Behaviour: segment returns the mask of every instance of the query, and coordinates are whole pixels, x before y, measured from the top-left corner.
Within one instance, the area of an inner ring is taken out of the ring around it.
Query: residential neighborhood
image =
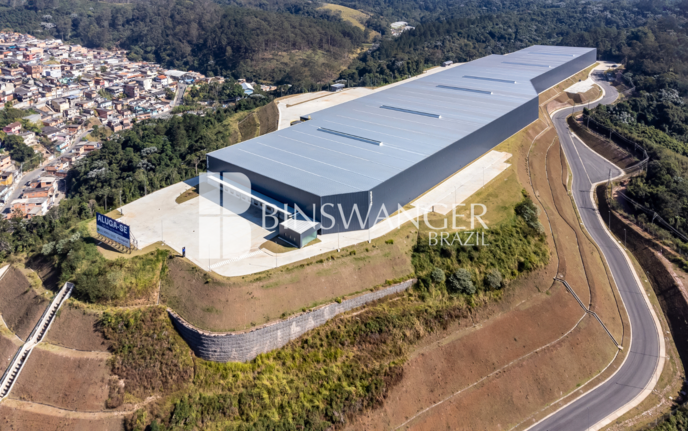
[[[64,179],[70,166],[90,152],[101,147],[101,139],[132,127],[135,122],[170,114],[176,102],[181,102],[185,86],[212,81],[201,74],[190,71],[165,70],[155,63],[129,61],[124,50],[88,49],[79,45],[68,45],[58,39],[42,40],[29,35],[17,33],[0,33],[0,109],[13,108],[26,111],[26,115],[2,128],[2,143],[10,136],[20,137],[24,143],[40,155],[40,176],[28,182],[24,179],[24,167],[5,152],[0,153],[0,206],[5,217],[21,216],[27,218],[44,214],[64,196]],[[244,82],[248,94],[252,86]]]

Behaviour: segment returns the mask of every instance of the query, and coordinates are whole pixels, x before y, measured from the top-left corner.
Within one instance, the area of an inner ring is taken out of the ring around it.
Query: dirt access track
[[[567,189],[568,167],[545,109],[556,98],[556,106],[563,106],[561,91],[580,78],[576,76],[541,95],[541,115],[539,120],[511,139],[514,150],[513,168],[520,184],[527,190],[541,210],[539,218],[545,229],[552,257],[547,266],[516,281],[507,288],[501,301],[476,309],[470,322],[462,322],[430,338],[411,353],[401,383],[392,389],[380,408],[370,412],[349,425],[349,430],[426,429],[523,429],[550,411],[544,407],[555,408],[603,379],[621,364],[623,356],[600,325],[584,311],[560,283],[553,283],[553,278],[559,274],[569,282],[583,302],[597,313],[618,341],[627,341],[627,315],[618,302],[618,295],[598,250],[581,227]],[[494,183],[496,193],[504,183]]]

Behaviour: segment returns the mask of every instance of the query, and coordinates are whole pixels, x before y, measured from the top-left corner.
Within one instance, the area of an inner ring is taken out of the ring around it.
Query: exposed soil
[[[446,337],[428,346],[415,350],[411,358],[404,368],[404,377],[401,383],[392,389],[381,411],[377,410],[353,424],[351,429],[387,429],[400,425],[417,412],[478,381],[485,376],[530,353],[533,349],[546,344],[572,328],[584,313],[562,285],[554,285],[551,295],[535,294],[524,285],[507,300],[513,310],[481,323],[475,328],[447,330]],[[535,276],[533,281],[540,281],[546,289],[551,283],[551,279]],[[521,305],[513,301],[529,294],[531,298]],[[481,310],[484,315],[495,310]],[[531,381],[528,388],[536,383]],[[428,412],[430,416],[436,414]]]
[[[29,259],[26,264],[26,267],[33,269],[42,281],[44,287],[49,290],[56,292],[60,290],[59,281],[59,271],[49,259],[41,254],[37,254]]]
[[[101,431],[119,431],[124,430],[123,417],[111,415],[106,416],[96,415],[81,415],[68,412],[60,411],[36,404],[19,403],[13,400],[9,399],[0,404],[0,431]]]
[[[2,375],[11,361],[12,358],[16,353],[21,345],[21,344],[15,337],[11,337],[8,335],[0,333],[0,376]]]
[[[200,328],[215,331],[227,331],[244,329],[253,325],[262,324],[299,311],[303,308],[333,301],[337,297],[354,294],[385,283],[386,281],[406,277],[413,273],[410,255],[410,248],[416,237],[411,234],[414,226],[410,223],[391,234],[395,244],[385,244],[386,236],[373,241],[372,245],[367,243],[347,248],[340,253],[333,252],[307,261],[302,265],[250,276],[227,279],[211,278],[196,267],[180,259],[169,259],[169,276],[163,282],[161,293],[161,302],[171,307],[185,319]],[[327,260],[327,256],[336,256],[336,260]],[[356,249],[355,256],[349,253]]]
[[[80,308],[77,308],[68,303],[63,305],[53,322],[46,338],[47,342],[69,348],[86,351],[108,351],[110,344],[103,336],[97,328],[98,315]]]
[[[48,301],[36,294],[26,277],[16,268],[10,267],[0,281],[0,313],[9,329],[23,340],[26,340],[49,304]]]
[[[105,409],[105,403],[108,397],[108,380],[110,376],[110,368],[107,363],[108,353],[85,353],[73,351],[47,345],[38,345],[32,352],[25,366],[10,395],[11,398],[35,402],[65,409],[83,411],[100,411]]]
[[[588,130],[579,120],[569,117],[567,121],[572,131],[588,146],[596,152],[619,167],[625,169],[639,161],[636,157],[613,142],[602,138]]]
[[[406,429],[421,430],[454,429],[460,424],[460,429],[475,430],[490,430],[509,429],[516,424],[514,418],[523,417],[565,394],[577,385],[589,379],[605,367],[616,350],[601,327],[593,319],[586,317],[572,333],[562,340],[518,362],[468,390],[454,396],[412,421]],[[599,346],[602,349],[588,349],[591,344]]]

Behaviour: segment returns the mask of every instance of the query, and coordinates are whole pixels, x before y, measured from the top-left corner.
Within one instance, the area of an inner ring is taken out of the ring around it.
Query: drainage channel
[[[611,333],[606,326],[595,312],[585,306],[578,296],[566,280],[562,278],[556,277],[554,279],[563,283],[567,290],[572,294],[583,310],[587,313],[591,315],[597,320],[619,350],[622,350],[623,348],[615,339]]]
[[[7,397],[29,357],[34,347],[41,342],[49,329],[59,309],[71,294],[74,285],[71,283],[66,283],[55,297],[51,303],[46,309],[36,325],[25,343],[20,347],[2,376],[0,380],[0,401]]]

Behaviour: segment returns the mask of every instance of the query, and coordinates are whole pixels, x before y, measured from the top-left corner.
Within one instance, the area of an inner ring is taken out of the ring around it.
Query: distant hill
[[[307,88],[331,81],[349,63],[353,53],[365,40],[364,31],[325,11],[319,12],[312,8],[298,14],[219,4],[206,0],[183,1],[179,0],[129,0],[135,4],[112,4],[78,1],[69,3],[43,0],[32,0],[21,6],[0,8],[0,28],[29,33],[39,37],[53,37],[95,48],[121,47],[131,51],[130,56],[132,60],[156,61],[166,67],[199,71],[206,74],[225,75],[278,83],[284,82]],[[54,28],[46,29],[45,22],[55,24]]]

